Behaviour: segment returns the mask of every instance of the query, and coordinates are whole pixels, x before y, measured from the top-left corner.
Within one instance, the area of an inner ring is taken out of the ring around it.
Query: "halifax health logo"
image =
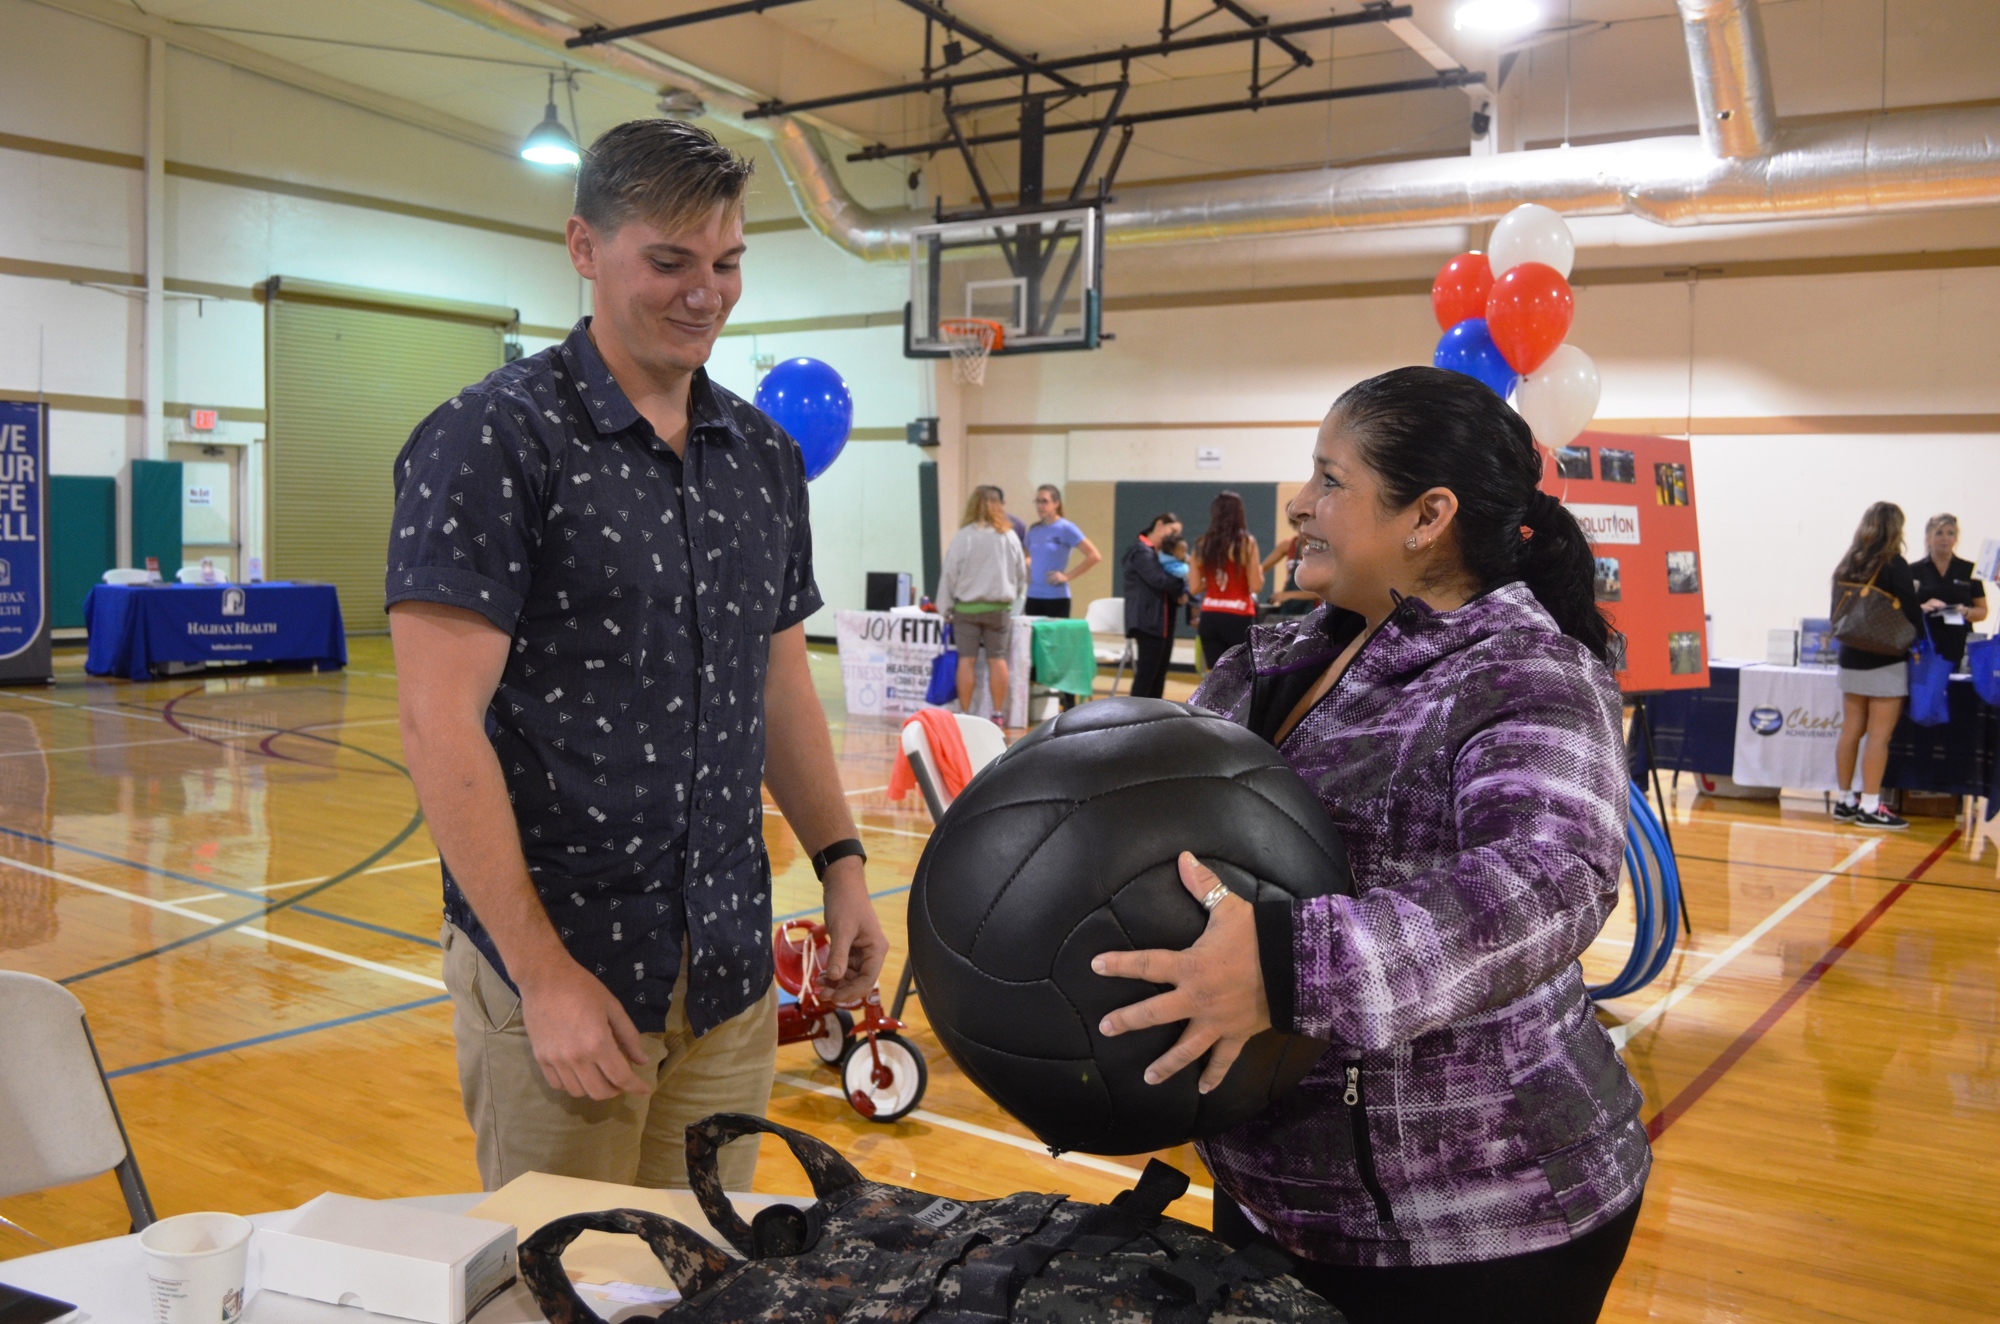
[[[1778,709],[1767,706],[1761,706],[1751,710],[1746,719],[1752,731],[1761,736],[1770,736],[1778,733],[1784,728],[1784,714]]]

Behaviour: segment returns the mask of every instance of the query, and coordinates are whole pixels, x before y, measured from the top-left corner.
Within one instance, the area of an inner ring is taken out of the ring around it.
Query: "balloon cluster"
[[[1590,424],[1599,402],[1602,387],[1595,363],[1580,348],[1564,343],[1574,317],[1574,299],[1567,278],[1574,261],[1574,240],[1561,216],[1547,207],[1528,203],[1512,210],[1495,226],[1488,253],[1469,252],[1453,258],[1440,270],[1432,289],[1433,309],[1444,332],[1434,354],[1434,366],[1471,375],[1514,404],[1543,445],[1566,446]]]

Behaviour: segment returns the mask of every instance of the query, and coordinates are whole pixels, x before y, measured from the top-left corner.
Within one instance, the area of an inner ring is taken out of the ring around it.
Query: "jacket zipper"
[[[1361,1088],[1361,1069],[1359,1063],[1348,1063],[1345,1068],[1345,1088],[1342,1101],[1349,1109],[1357,1168],[1363,1185],[1373,1200],[1379,1220],[1386,1226],[1394,1221],[1389,1201],[1376,1173],[1365,1105]]]

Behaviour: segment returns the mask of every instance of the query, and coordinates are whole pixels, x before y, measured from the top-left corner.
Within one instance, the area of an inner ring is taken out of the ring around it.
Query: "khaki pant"
[[[444,979],[453,1001],[457,1062],[466,1114],[476,1134],[476,1154],[484,1189],[493,1190],[530,1171],[651,1188],[686,1187],[685,1128],[716,1111],[765,1115],[775,1075],[777,992],[775,983],[756,1005],[698,1038],[690,1031],[686,1013],[688,975],[685,954],[664,1031],[640,1036],[649,1061],[637,1073],[655,1086],[649,1096],[622,1095],[607,1101],[577,1098],[550,1086],[534,1058],[516,994],[465,934],[449,923],[443,925]],[[718,1158],[722,1185],[729,1191],[749,1191],[759,1154],[755,1135],[726,1146]]]

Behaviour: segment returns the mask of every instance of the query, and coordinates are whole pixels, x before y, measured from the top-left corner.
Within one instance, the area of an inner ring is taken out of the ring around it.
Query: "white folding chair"
[[[911,720],[902,729],[901,748],[910,761],[913,774],[934,823],[940,822],[949,805],[923,725]],[[970,770],[975,775],[1005,752],[1006,742],[1002,730],[987,718],[951,713],[966,748]],[[899,1019],[913,984],[913,967],[907,960],[889,1014]]]
[[[1116,668],[1110,694],[1115,697],[1126,669],[1136,663],[1135,644],[1126,632],[1123,597],[1095,599],[1086,606],[1085,618],[1093,637],[1095,660],[1100,664],[1115,663]]]
[[[103,1071],[80,1001],[60,985],[39,976],[0,970],[0,1137],[0,1198],[74,1182],[115,1170],[135,1233],[152,1224],[156,1216]]]

